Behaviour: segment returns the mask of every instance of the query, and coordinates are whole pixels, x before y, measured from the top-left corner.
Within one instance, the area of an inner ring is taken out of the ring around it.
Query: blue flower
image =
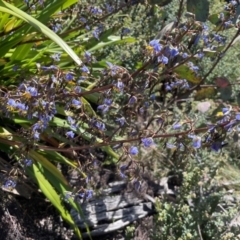
[[[158,40],[152,40],[152,42],[151,40],[149,44],[154,50],[155,54],[158,54],[162,49],[162,47]]]
[[[174,150],[177,148],[176,145],[169,143],[167,143],[166,146],[166,148]]]
[[[120,166],[120,175],[122,178],[126,178],[125,172],[127,169],[127,165],[124,165]]]
[[[81,87],[80,86],[76,86],[74,89],[75,93],[78,94],[81,92]]]
[[[123,28],[122,31],[122,35],[126,35],[131,32],[129,28]]]
[[[86,67],[85,65],[81,68],[82,72],[86,73],[90,73],[90,72],[87,66]]]
[[[122,81],[118,81],[115,85],[117,89],[120,89],[118,90],[122,92],[124,90],[124,86],[125,86],[123,82]]]
[[[158,62],[162,62],[162,64],[166,64],[164,65],[168,64],[168,62],[169,60],[166,56],[162,55],[158,57]]]
[[[89,199],[93,197],[93,190],[86,190],[86,199]]]
[[[58,62],[59,60],[60,62],[61,53],[56,53],[51,56],[51,57],[53,60]]]
[[[97,107],[97,109],[102,111],[103,114],[107,112],[109,110],[109,106],[104,104],[100,105]]]
[[[198,54],[197,52],[197,57],[201,59],[202,57],[203,59],[204,53],[200,52]]]
[[[37,89],[34,87],[27,87],[26,91],[28,94],[29,92],[31,96],[34,97],[38,95]]]
[[[109,62],[107,62],[105,63],[109,66],[108,67],[111,71],[110,72],[111,76],[113,76],[117,74],[120,68],[117,66]]]
[[[173,128],[175,130],[180,129],[182,126],[183,125],[179,122],[175,124],[174,123]]]
[[[217,152],[222,148],[224,144],[220,142],[214,142],[213,144],[212,142],[211,149]]]
[[[68,115],[67,120],[71,127],[71,129],[72,127],[75,131],[77,127],[76,121],[70,116],[69,117]]]
[[[8,105],[12,107],[16,107],[17,104],[16,103],[14,99],[8,99],[7,105]]]
[[[136,103],[137,99],[137,97],[133,96],[131,96],[129,100],[129,104],[131,105],[135,103]]]
[[[178,49],[177,48],[173,48],[170,50],[170,54],[171,58],[172,58],[178,55],[179,53]]]
[[[144,147],[148,147],[156,145],[153,140],[152,138],[144,138],[141,140],[144,145]]]
[[[35,140],[39,140],[40,138],[40,134],[37,130],[36,132],[34,132],[33,136]]]
[[[72,81],[74,77],[73,76],[71,73],[67,73],[65,76],[65,79],[68,81]]]
[[[74,132],[72,131],[68,131],[67,133],[66,131],[66,136],[69,138],[74,138]]]
[[[240,121],[240,113],[237,113],[235,117],[236,119],[236,120]]]
[[[84,59],[85,57],[86,62],[90,63],[92,61],[92,57],[90,52],[86,51],[84,54]]]
[[[141,185],[140,181],[139,181],[135,179],[133,182],[133,185],[134,187],[137,192],[140,191],[141,187]]]
[[[103,11],[100,9],[96,7],[91,7],[90,11],[92,11],[90,12],[97,15],[98,13],[99,15],[102,14]]]
[[[104,131],[105,129],[105,124],[102,122],[98,121],[95,119],[93,119],[92,122],[93,126],[100,130],[100,131]]]
[[[120,117],[122,118],[117,118],[116,121],[119,122],[120,126],[123,126],[125,124],[126,120],[124,117]]]
[[[78,99],[73,99],[72,101],[72,105],[74,105],[74,107],[79,108],[81,105],[82,104],[81,101],[77,100]]]
[[[9,179],[4,183],[3,188],[7,189],[11,189],[15,188],[17,184],[16,183],[14,180]]]
[[[195,136],[193,139],[193,147],[198,149],[199,148],[201,147],[201,142],[202,144],[201,139],[202,138]]]
[[[129,151],[131,155],[137,155],[138,153],[138,148],[134,146],[131,146]]]
[[[32,165],[33,163],[34,162],[30,159],[25,159],[24,161],[24,165],[28,167]]]
[[[81,198],[86,198],[87,200],[93,197],[93,190],[86,190],[85,192],[81,192],[77,195]]]
[[[112,104],[112,100],[110,99],[105,98],[104,100],[104,104],[105,104],[109,106]]]
[[[189,56],[185,51],[182,55],[182,56],[184,59],[188,57]]]
[[[86,23],[87,22],[86,18],[82,17],[81,16],[80,20],[82,23]]]

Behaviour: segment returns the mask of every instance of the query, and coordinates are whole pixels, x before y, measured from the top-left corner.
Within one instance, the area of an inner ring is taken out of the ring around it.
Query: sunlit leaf
[[[196,100],[200,100],[208,98],[214,98],[216,96],[216,92],[217,92],[215,88],[213,87],[206,87],[208,88],[203,88],[196,93],[195,98]]]
[[[189,66],[185,65],[181,65],[177,67],[174,70],[174,71],[178,76],[179,78],[188,80],[188,81],[192,83],[197,84],[201,81],[201,78],[197,76],[195,72],[192,70],[191,70]]]
[[[210,15],[208,18],[209,21],[215,25],[218,25],[222,23],[222,20],[220,18],[220,13],[215,13],[215,14]],[[224,14],[224,18],[227,19],[230,17],[230,12],[226,11],[222,11],[221,13]]]

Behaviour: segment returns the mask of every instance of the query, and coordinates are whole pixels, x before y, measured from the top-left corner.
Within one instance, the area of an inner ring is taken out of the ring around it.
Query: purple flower
[[[135,103],[137,101],[137,97],[133,96],[131,96],[129,100],[129,104],[131,105]]]
[[[40,136],[40,133],[37,131],[35,131],[33,135],[33,137],[35,140],[39,140]]]
[[[229,108],[222,108],[222,111],[224,115],[229,111]]]
[[[217,152],[222,148],[224,144],[220,142],[214,142],[213,144],[212,142],[211,149]]]
[[[170,50],[170,54],[171,58],[172,58],[178,55],[179,53],[178,49],[177,48],[173,48]]]
[[[102,14],[103,11],[100,9],[96,7],[91,7],[90,11],[92,11],[90,12],[96,15],[99,14]]]
[[[82,23],[86,23],[87,22],[86,18],[82,17],[81,16],[80,20]]]
[[[236,120],[240,121],[240,113],[236,113],[236,117],[235,115]]]
[[[120,126],[123,126],[125,124],[126,120],[124,117],[120,117],[122,118],[117,118],[116,121],[119,122]]]
[[[79,108],[81,105],[82,104],[81,101],[74,99],[72,101],[72,105],[73,105],[77,108]]]
[[[184,59],[188,57],[189,56],[185,51],[182,55],[182,56]]]
[[[133,182],[133,185],[136,191],[140,191],[141,187],[141,185],[140,181],[139,181],[135,179]]]
[[[183,125],[179,122],[175,124],[174,123],[173,128],[175,130],[180,129],[182,126]]]
[[[125,172],[127,169],[127,165],[124,165],[120,166],[120,175],[122,178],[126,178]]]
[[[167,143],[166,146],[166,148],[171,149],[176,149],[176,145],[169,143]]]
[[[13,180],[9,179],[4,183],[3,188],[8,189],[12,189],[16,187],[16,182]]]
[[[51,56],[51,57],[53,60],[58,62],[59,60],[60,62],[61,53],[56,53]]]
[[[34,162],[30,159],[25,159],[24,161],[24,165],[28,167],[32,165],[33,163]]]
[[[17,104],[16,103],[14,99],[8,99],[7,105],[8,105],[12,107],[16,107]]]
[[[197,52],[197,57],[201,59],[202,57],[203,59],[204,53],[200,52],[198,54]]]
[[[218,42],[219,43],[224,43],[224,40],[222,36],[221,38],[221,36],[217,34],[213,34],[214,38],[214,40]]]
[[[39,95],[38,94],[37,89],[34,87],[27,87],[26,91],[28,94],[29,92],[32,97]]]
[[[105,129],[105,124],[102,122],[98,121],[94,119],[92,121],[93,126],[100,130],[100,131],[104,131]]]
[[[77,195],[81,198],[86,198],[87,200],[93,197],[93,190],[86,190],[85,192],[81,192]]]
[[[141,140],[144,145],[144,147],[150,147],[151,146],[156,145],[154,142],[152,138],[144,138]]]
[[[86,67],[85,65],[81,68],[82,72],[86,73],[90,73],[90,72],[87,66]]]
[[[28,105],[27,107],[25,104],[17,102],[19,103],[16,104],[16,108],[17,108],[22,111],[24,111],[28,109]]]
[[[162,47],[158,40],[152,40],[152,42],[151,40],[149,44],[154,50],[155,54],[158,54],[162,49]]]
[[[93,190],[86,190],[86,199],[89,199],[93,197]]]
[[[110,72],[111,76],[112,76],[116,75],[120,68],[117,66],[109,62],[107,62],[105,63],[109,66],[108,67],[111,71]]]
[[[106,99],[108,98],[104,99],[104,104],[108,105],[109,107],[112,103],[112,100],[110,99]]]
[[[99,110],[101,110],[103,114],[105,113],[109,110],[109,106],[108,106],[104,104],[100,105],[96,108]]]
[[[76,86],[74,89],[75,93],[78,94],[82,91],[81,90],[80,86]]]
[[[131,32],[129,28],[123,28],[122,31],[122,35],[126,35]]]
[[[65,76],[65,79],[68,81],[72,81],[73,79],[73,75],[71,73],[67,73]]]
[[[134,146],[131,146],[129,151],[131,155],[137,155],[138,153],[138,148]]]
[[[198,148],[197,149],[201,147],[201,138],[196,136],[193,138],[193,144],[192,144],[194,148]]]
[[[118,90],[119,88],[119,90],[121,93],[124,89],[124,83],[122,81],[118,81],[115,85]]]
[[[66,131],[66,136],[69,138],[74,138],[74,132],[72,131],[68,131],[67,133]]]
[[[229,131],[231,130],[233,126],[237,123],[237,120],[235,119],[233,120],[232,120],[227,124],[224,126],[224,130],[225,129]]]
[[[86,62],[90,63],[92,61],[92,57],[90,52],[86,51],[84,54],[84,59],[85,57]]]
[[[166,56],[162,55],[158,57],[158,62],[162,62],[162,64],[166,64],[164,65],[168,64],[168,62],[169,60]]]
[[[232,21],[230,20],[225,22],[224,21],[224,25],[227,29],[232,23]]]
[[[72,127],[75,131],[77,127],[76,122],[70,115],[69,117],[68,115],[67,120],[71,127],[71,129]]]

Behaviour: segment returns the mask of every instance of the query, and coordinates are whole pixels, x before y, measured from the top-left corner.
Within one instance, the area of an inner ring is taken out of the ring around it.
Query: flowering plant
[[[66,199],[77,211],[81,212],[80,206],[76,203],[75,198],[90,199],[94,194],[91,176],[98,162],[117,165],[119,177],[133,182],[136,191],[141,191],[142,177],[141,166],[148,166],[148,162],[154,162],[154,168],[147,169],[157,175],[159,168],[165,174],[172,173],[183,179],[180,206],[191,192],[196,192],[196,187],[200,182],[208,191],[211,186],[209,179],[214,178],[221,163],[205,161],[207,154],[221,154],[228,142],[228,138],[237,133],[240,120],[239,107],[224,101],[220,102],[222,89],[231,87],[230,81],[222,80],[213,84],[210,77],[229,50],[239,39],[240,25],[235,21],[237,1],[231,1],[219,12],[211,14],[200,23],[198,12],[186,12],[184,1],[179,1],[176,18],[161,28],[159,22],[165,24],[164,13],[168,10],[150,2],[146,4],[136,1],[130,1],[113,4],[106,2],[94,5],[85,1],[61,1],[27,1],[13,5],[0,0],[0,10],[4,16],[0,26],[2,36],[0,48],[1,80],[1,116],[4,121],[0,127],[0,146],[9,156],[13,154],[20,164],[22,171],[34,180],[45,195],[59,211],[64,219],[71,225],[81,239],[80,231],[62,202],[62,198]],[[86,183],[77,194],[57,167],[57,163],[66,164],[71,170],[75,169]],[[131,24],[140,21],[132,14],[135,10],[141,13],[147,12],[144,22],[146,29],[130,28]],[[12,179],[17,176],[12,176],[3,184],[5,188],[17,186]],[[105,158],[100,160],[96,149],[104,153]],[[191,1],[187,1],[187,8],[191,8]],[[203,198],[202,192],[195,199]],[[160,30],[159,35],[151,30]],[[27,26],[24,21],[30,23],[32,27]],[[159,221],[164,222],[165,218],[161,217]],[[205,67],[205,62],[212,62]],[[170,230],[165,230],[166,237]],[[233,34],[230,39],[228,33]],[[205,170],[211,168],[213,172]],[[192,171],[196,174],[187,174]]]

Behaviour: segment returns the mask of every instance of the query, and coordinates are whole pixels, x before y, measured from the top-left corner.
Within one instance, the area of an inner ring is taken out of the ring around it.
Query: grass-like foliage
[[[223,206],[226,182],[230,180],[234,184],[231,174],[239,166],[236,162],[237,152],[229,154],[237,145],[240,118],[238,89],[232,67],[235,63],[224,60],[234,55],[237,63],[239,53],[236,47],[238,43],[240,29],[236,14],[239,10],[238,1],[230,1],[224,4],[216,1],[217,11],[211,1],[174,1],[81,1],[71,0],[11,1],[7,2],[0,0],[0,98],[0,142],[1,150],[17,165],[18,171],[10,171],[6,173],[6,181],[2,183],[4,189],[14,189],[19,179],[23,180],[25,175],[34,180],[43,193],[59,211],[63,219],[70,224],[80,239],[81,234],[66,206],[70,204],[74,208],[81,214],[81,209],[75,200],[77,197],[86,199],[91,198],[95,190],[91,176],[97,172],[96,165],[116,165],[119,176],[133,183],[137,191],[141,191],[143,171],[149,171],[157,178],[173,176],[179,180],[178,188],[174,189],[176,197],[173,203],[164,198],[156,200],[157,215],[155,220],[156,226],[152,239],[236,239],[238,232],[231,222],[238,210],[237,206]],[[73,189],[59,169],[59,165],[66,166],[69,171],[74,169],[86,183],[78,189]],[[104,152],[104,157],[99,159],[99,151]]]

